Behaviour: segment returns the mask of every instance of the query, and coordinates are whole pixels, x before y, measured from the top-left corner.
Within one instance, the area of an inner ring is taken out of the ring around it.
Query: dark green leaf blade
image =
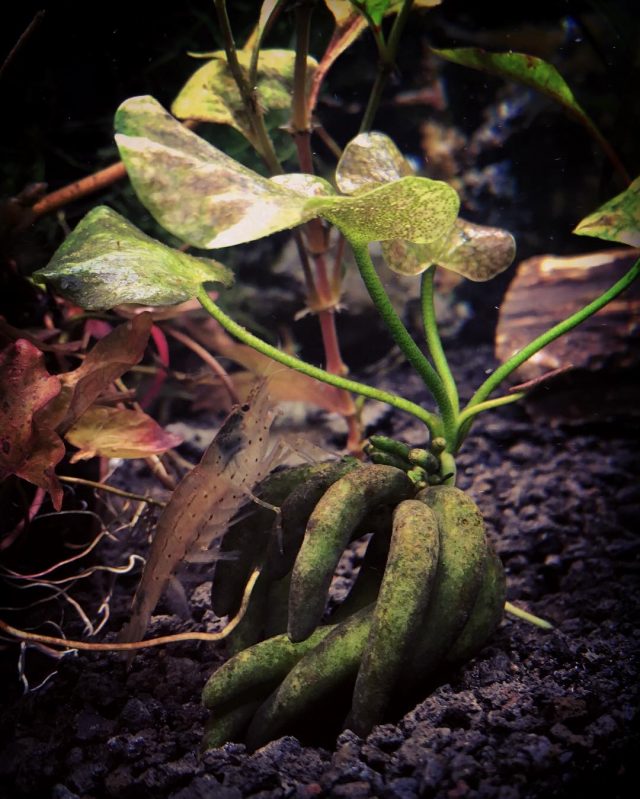
[[[512,52],[489,52],[479,48],[467,48],[443,49],[431,48],[434,53],[451,62],[496,75],[509,80],[513,80],[539,91],[562,105],[566,110],[586,127],[601,143],[606,141],[596,126],[577,101],[572,91],[555,67],[542,59],[527,54]]]
[[[169,247],[149,237],[113,210],[105,206],[99,206],[86,215],[56,252],[46,267],[34,273],[33,278],[39,282],[48,282],[63,296],[86,309],[108,309],[120,304],[133,303],[153,306],[172,305],[194,297],[202,283],[215,282],[230,285],[233,281],[232,274],[225,266],[211,259],[196,258]]]

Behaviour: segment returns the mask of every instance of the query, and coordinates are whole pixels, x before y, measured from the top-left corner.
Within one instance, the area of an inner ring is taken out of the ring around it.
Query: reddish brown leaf
[[[62,500],[62,489],[54,473],[55,466],[63,458],[65,451],[64,444],[47,420],[47,404],[60,393],[61,385],[59,378],[51,375],[46,371],[42,351],[25,339],[20,339],[0,352],[0,480],[14,474],[50,492],[55,509],[60,509]]]
[[[81,346],[81,342],[77,341],[47,343],[46,339],[50,339],[59,334],[59,331],[47,329],[38,330],[38,336],[24,329],[14,327],[7,322],[3,317],[0,317],[0,343],[5,344],[17,341],[19,339],[24,339],[28,341],[38,349],[44,352],[56,352],[61,354],[65,354],[77,351]]]
[[[85,412],[82,416],[67,432],[65,438],[80,450],[71,457],[71,463],[96,456],[124,458],[143,458],[153,454],[159,454],[182,443],[181,437],[166,431],[150,417],[141,411],[100,406],[94,406]]]
[[[140,361],[143,356],[148,340],[152,322],[151,315],[144,313],[135,317],[130,321],[119,326],[95,344],[79,368],[61,375],[62,390],[59,396],[49,407],[50,425],[64,434],[111,384],[115,380]]]

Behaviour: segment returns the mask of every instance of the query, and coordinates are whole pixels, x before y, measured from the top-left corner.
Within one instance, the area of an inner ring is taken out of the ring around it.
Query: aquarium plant
[[[473,656],[497,627],[505,607],[505,576],[499,559],[488,542],[481,515],[471,498],[456,487],[456,458],[478,413],[521,399],[526,389],[493,394],[528,358],[613,300],[637,277],[640,262],[600,297],[529,344],[496,369],[468,400],[462,403],[441,342],[434,307],[434,272],[444,267],[474,281],[487,281],[508,267],[516,254],[513,238],[505,231],[469,223],[459,217],[459,197],[448,184],[416,175],[390,137],[371,130],[385,78],[390,73],[411,2],[325,2],[335,17],[335,32],[323,59],[316,63],[307,55],[312,3],[297,4],[295,51],[269,51],[262,44],[284,3],[264,2],[254,35],[243,49],[237,51],[223,1],[215,0],[226,49],[211,54],[174,102],[173,117],[151,96],[130,98],[118,109],[115,122],[118,150],[138,197],[159,224],[186,244],[210,251],[234,246],[296,228],[311,310],[320,316],[329,369],[320,368],[274,346],[234,320],[209,293],[214,283],[223,301],[231,271],[218,261],[195,257],[152,239],[109,207],[96,207],[76,226],[46,267],[33,276],[89,312],[128,303],[157,307],[194,298],[232,337],[278,363],[355,396],[383,401],[425,424],[425,446],[418,448],[378,435],[366,442],[367,463],[351,458],[276,472],[247,487],[260,503],[223,536],[221,547],[237,557],[220,560],[214,572],[212,600],[215,613],[234,617],[230,642],[234,655],[207,681],[202,699],[211,712],[205,746],[241,739],[254,748],[285,732],[296,731],[308,714],[330,706],[334,720],[365,736],[375,724],[396,715],[447,670]],[[399,349],[429,390],[435,410],[346,376],[331,319],[339,298],[339,279],[328,281],[325,259],[330,228],[348,244],[371,300]],[[331,180],[313,174],[309,144],[314,103],[324,76],[336,57],[368,26],[378,46],[380,67],[359,134],[344,147]],[[532,83],[588,120],[555,70],[538,59],[511,53],[482,64],[479,52],[439,51],[445,57]],[[369,248],[377,241],[391,270],[420,279],[424,341],[416,341],[394,308],[372,262]],[[638,181],[582,223],[575,232],[638,244]],[[242,132],[268,168],[268,178],[220,150],[180,123],[174,116],[225,123]],[[241,464],[251,406],[262,407],[263,396],[255,395],[239,410],[201,464],[197,491],[202,492],[206,462],[227,477],[227,463]],[[372,532],[360,572],[346,599],[326,616],[327,593],[339,559],[351,540]],[[271,134],[285,112],[302,171],[284,173]],[[188,490],[187,476],[177,491],[171,514],[188,507],[199,526],[211,508]],[[293,105],[284,102],[288,84],[293,86]],[[135,641],[146,622],[124,636]],[[350,398],[345,416],[356,418]]]

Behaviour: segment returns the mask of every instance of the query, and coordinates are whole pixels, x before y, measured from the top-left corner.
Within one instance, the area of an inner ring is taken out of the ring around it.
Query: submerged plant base
[[[262,555],[262,576],[246,617],[234,633],[232,647],[237,653],[210,677],[203,691],[203,702],[211,712],[203,744],[204,748],[219,746],[229,741],[244,741],[252,750],[281,735],[306,729],[305,738],[315,742],[346,727],[364,736],[378,723],[395,717],[408,700],[428,688],[439,671],[470,659],[484,644],[503,616],[506,581],[500,560],[487,543],[483,519],[472,500],[455,487],[440,485],[418,491],[402,469],[386,465],[361,466],[349,461],[317,466],[311,475],[308,467],[298,467],[299,484],[282,503],[282,540]],[[350,541],[373,531],[362,566],[350,593],[324,626],[320,624],[330,582],[341,554]],[[242,551],[237,561],[220,561],[222,590],[214,581],[213,608],[231,610],[235,603],[227,601],[236,575],[235,594],[242,590],[242,573],[256,565],[253,550],[250,564]],[[227,545],[230,549],[243,542],[240,530]],[[296,480],[280,478],[277,485],[291,487]]]

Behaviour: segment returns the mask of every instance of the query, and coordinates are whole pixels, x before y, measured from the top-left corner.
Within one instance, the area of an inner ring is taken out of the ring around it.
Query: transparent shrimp
[[[269,431],[276,415],[268,395],[267,380],[262,380],[251,392],[246,403],[233,409],[196,466],[181,480],[161,514],[142,576],[133,600],[131,618],[119,635],[120,641],[136,641],[144,635],[151,615],[166,585],[182,561],[214,560],[216,556],[214,545],[224,534],[241,505],[249,499],[262,503],[252,493],[254,488],[282,459],[285,450],[279,443],[272,444]]]

